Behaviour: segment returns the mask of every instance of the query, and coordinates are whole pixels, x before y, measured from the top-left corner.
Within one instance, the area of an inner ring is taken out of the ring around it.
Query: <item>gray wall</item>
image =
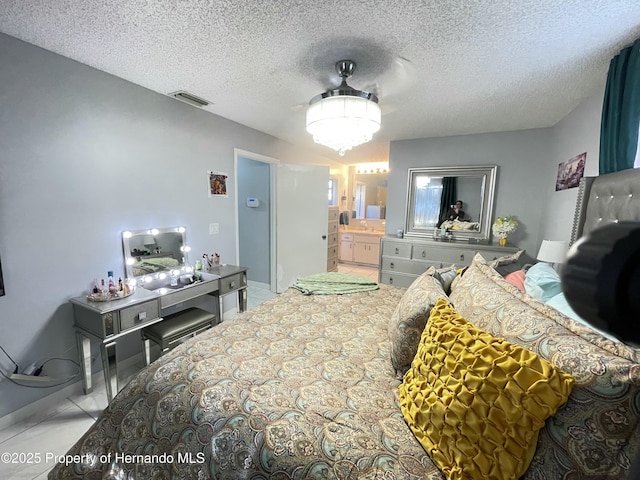
[[[597,176],[599,172],[599,148],[600,126],[604,88],[602,90],[581,104],[554,127],[552,140],[553,150],[546,167],[544,185],[541,190],[547,199],[540,227],[540,243],[543,239],[556,240],[570,240],[574,210],[577,197],[577,188],[555,191],[555,186],[559,164],[586,151],[585,176]]]
[[[238,192],[239,254],[240,263],[248,268],[247,276],[249,280],[266,284],[270,284],[270,209],[271,204],[270,193],[270,164],[238,157]],[[250,197],[257,198],[259,202],[259,207],[247,207],[246,199]]]
[[[548,166],[552,151],[550,144],[552,137],[552,128],[520,131],[412,140],[392,142],[390,146],[390,166],[386,234],[393,234],[399,227],[404,229],[408,168],[425,166],[498,165],[498,171],[494,212],[495,216],[510,214],[517,215],[520,222],[519,230],[508,238],[526,251],[537,253],[538,241],[538,230],[546,199],[541,195],[540,186],[546,180],[545,171]]]
[[[217,251],[228,264],[236,260],[235,218],[234,147],[291,162],[328,163],[282,141],[0,33],[0,212],[0,253],[7,296],[0,297],[0,343],[23,368],[36,360],[53,356],[76,357],[72,309],[67,299],[86,293],[93,279],[114,270],[116,277],[124,274],[120,232],[152,227],[186,226],[192,261],[203,253]],[[0,417],[57,390],[18,387],[4,380],[0,384]],[[208,198],[206,170],[228,172],[228,197]],[[132,334],[120,352],[124,358],[139,351],[138,337]],[[220,235],[208,235],[208,224],[219,223]],[[13,370],[0,353],[0,364],[5,372]],[[94,369],[100,369],[99,361],[94,361]]]

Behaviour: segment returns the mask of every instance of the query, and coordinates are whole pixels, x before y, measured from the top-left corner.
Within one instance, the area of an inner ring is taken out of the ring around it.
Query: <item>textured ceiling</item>
[[[0,5],[0,31],[163,94],[183,89],[213,102],[208,111],[291,142],[316,149],[316,153],[332,159],[340,159],[326,147],[315,146],[305,130],[305,106],[313,96],[339,83],[333,64],[340,59],[354,59],[359,66],[349,83],[355,88],[372,90],[379,95],[384,124],[372,143],[353,150],[341,160],[345,163],[386,160],[389,140],[422,138],[553,126],[583,100],[602,89],[611,57],[640,35],[640,1],[556,0],[363,0],[283,1],[237,0],[1,0]]]

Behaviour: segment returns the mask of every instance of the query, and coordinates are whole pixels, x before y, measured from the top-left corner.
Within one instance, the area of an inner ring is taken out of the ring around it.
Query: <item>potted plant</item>
[[[499,245],[504,247],[507,243],[507,236],[511,233],[515,232],[519,224],[519,223],[514,215],[505,215],[503,216],[499,216],[495,221],[492,227],[493,234],[499,238]]]

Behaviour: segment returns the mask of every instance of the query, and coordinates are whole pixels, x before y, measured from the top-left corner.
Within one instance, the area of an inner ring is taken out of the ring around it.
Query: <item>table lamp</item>
[[[565,262],[569,245],[568,241],[543,240],[537,256],[537,260],[549,263],[555,268],[555,264],[560,264]]]

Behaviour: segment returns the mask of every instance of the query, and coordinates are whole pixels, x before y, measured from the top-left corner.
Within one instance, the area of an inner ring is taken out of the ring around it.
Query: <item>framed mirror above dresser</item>
[[[497,173],[497,165],[480,166],[421,167],[409,169],[406,208],[405,233],[406,237],[433,238],[435,231],[442,228],[449,229],[456,239],[474,239],[488,244],[491,234],[491,224],[493,215],[494,195]],[[462,208],[464,215],[450,215],[457,201],[463,201]]]

